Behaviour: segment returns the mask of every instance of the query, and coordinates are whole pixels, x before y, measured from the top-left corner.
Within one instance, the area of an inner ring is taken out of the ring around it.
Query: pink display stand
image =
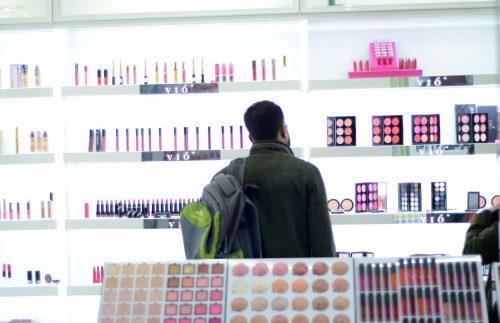
[[[398,60],[396,53],[395,42],[372,42],[370,45],[370,66],[365,66],[361,63],[359,69],[348,73],[348,77],[352,79],[357,78],[370,78],[393,77],[423,76],[422,70],[416,68],[416,59],[411,62],[408,60]]]

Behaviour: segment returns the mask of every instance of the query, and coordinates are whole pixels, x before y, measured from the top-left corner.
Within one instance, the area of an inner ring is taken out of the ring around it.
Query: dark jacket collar
[[[289,146],[279,141],[275,140],[261,140],[263,141],[258,141],[254,143],[253,144],[250,151],[250,155],[257,153],[283,152],[284,153],[291,154],[293,157],[293,152]]]

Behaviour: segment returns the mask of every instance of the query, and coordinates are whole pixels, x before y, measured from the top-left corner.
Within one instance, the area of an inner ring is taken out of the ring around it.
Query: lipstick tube
[[[182,65],[182,83],[186,83],[186,76],[185,63],[183,60]]]
[[[141,151],[144,151],[144,128],[141,128]]]
[[[120,63],[119,67],[120,65],[119,76],[119,85],[123,85],[124,84],[123,80],[122,67],[122,63],[120,59]]]
[[[130,73],[129,66],[127,63],[126,68],[126,84],[129,85],[130,83]]]
[[[178,77],[177,64],[178,63],[174,62],[174,83],[178,83]]]
[[[12,220],[13,220],[13,213],[12,202],[9,202],[9,219]]]
[[[202,57],[201,62],[201,83],[205,83],[204,68],[204,61]]]
[[[88,86],[88,66],[84,66],[84,76],[85,86]]]
[[[50,201],[47,201],[47,214],[49,219],[52,218],[52,201],[48,200]]]
[[[101,73],[101,69],[98,69],[97,72],[97,82],[99,86],[102,84]]]
[[[199,127],[196,127],[196,150],[199,150]]]
[[[230,126],[230,148],[232,149],[234,148],[233,143],[233,126]]]
[[[136,66],[134,63],[133,68],[133,84],[136,85],[137,83],[137,77],[136,70]]]
[[[113,59],[112,66],[112,85],[116,85],[115,72],[115,64]]]
[[[137,128],[135,129],[136,137],[136,151],[139,151],[139,129]]]
[[[41,201],[41,217],[42,219],[45,218],[45,201]]]
[[[207,135],[208,139],[208,150],[211,150],[211,128],[212,127],[208,126],[208,131],[207,129],[208,137]]]
[[[158,62],[156,62],[155,69],[155,83],[158,84],[159,82],[159,75]]]
[[[29,221],[31,217],[30,204],[31,204],[30,200],[28,200],[27,205],[27,218]]]
[[[20,204],[18,201],[16,204],[16,219],[19,220],[20,220],[20,215],[21,213],[20,208]]]
[[[119,130],[120,129],[116,128],[115,133],[115,146],[116,152],[119,152]]]
[[[225,149],[225,139],[224,130],[224,126],[221,126],[221,139],[222,149]]]
[[[148,150],[151,151],[152,151],[152,137],[151,128],[148,128]]]
[[[77,62],[76,64],[75,62],[75,73],[74,71],[75,76],[74,74],[75,80],[75,86],[78,86],[79,84],[78,66]]]
[[[174,151],[177,151],[177,129],[178,128],[174,127]]]
[[[233,63],[229,63],[229,80],[230,82],[234,82],[234,72]]]
[[[92,129],[90,129],[89,134],[89,139],[88,152],[93,152],[94,148],[94,130]]]
[[[165,84],[169,83],[168,82],[167,68],[167,64],[168,63],[164,62],[163,78],[164,85]]]
[[[101,131],[102,135],[101,146],[101,150],[99,151],[104,152],[106,151],[106,129],[102,129]]]
[[[128,153],[129,149],[129,130],[130,129],[126,128],[126,150]]]
[[[243,126],[240,125],[239,127],[240,135],[240,149],[243,149]]]
[[[253,81],[257,81],[256,63],[256,61],[254,60],[252,60],[252,77]]]
[[[276,79],[276,61],[274,57],[271,62],[272,64],[272,80],[275,81]]]

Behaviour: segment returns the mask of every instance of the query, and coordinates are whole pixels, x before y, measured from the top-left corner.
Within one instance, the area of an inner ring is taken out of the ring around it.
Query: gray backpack
[[[205,186],[200,201],[190,203],[183,208],[180,213],[180,219],[186,259],[235,258],[262,258],[260,232],[257,209],[245,193],[245,189],[255,189],[251,187],[242,187],[245,172],[246,158],[237,158],[230,163],[226,174],[219,174],[212,179],[211,183]]]

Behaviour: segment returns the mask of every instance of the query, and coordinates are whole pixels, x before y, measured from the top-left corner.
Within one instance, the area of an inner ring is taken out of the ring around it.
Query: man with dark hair
[[[336,255],[335,248],[328,211],[325,187],[320,173],[317,167],[294,156],[290,146],[290,138],[281,108],[272,101],[261,101],[255,103],[248,108],[244,115],[244,119],[252,145],[247,162],[244,183],[255,188],[248,190],[247,194],[256,206],[259,216],[263,257],[268,258],[313,257],[332,257]]]

